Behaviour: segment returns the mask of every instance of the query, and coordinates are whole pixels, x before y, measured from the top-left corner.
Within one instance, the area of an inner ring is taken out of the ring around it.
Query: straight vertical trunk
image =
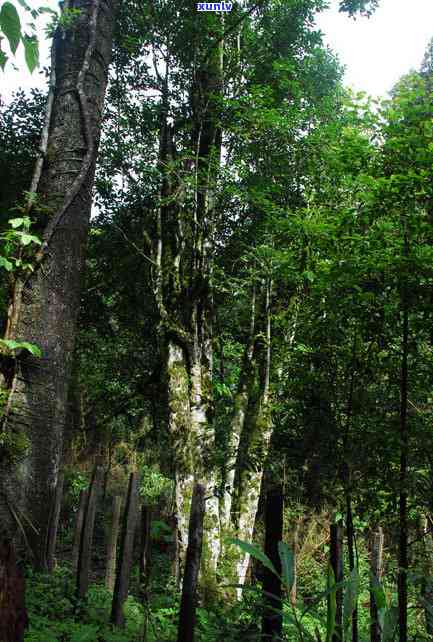
[[[283,497],[283,488],[281,484],[269,488],[266,495],[265,518],[265,553],[271,561],[279,576],[281,576],[281,562],[278,547],[278,543],[283,540],[283,510],[284,506]],[[264,568],[263,587],[265,606],[265,610],[262,623],[262,635],[265,640],[275,641],[281,639],[282,635],[282,586],[280,578],[268,569]]]
[[[91,559],[94,527],[98,497],[100,493],[103,476],[103,471],[101,467],[95,467],[88,493],[80,541],[80,548],[77,569],[77,598],[84,598],[87,592],[89,581],[89,576],[91,564]]]
[[[24,634],[28,624],[28,619],[25,604],[25,583],[23,575],[16,562],[15,551],[9,539],[2,539],[0,542],[0,642],[24,642]]]
[[[50,572],[54,569],[55,563],[55,555],[59,521],[63,496],[64,473],[60,471],[58,478],[50,523],[48,536],[47,553],[47,565]]]
[[[138,484],[139,478],[137,473],[131,473],[129,483],[123,519],[122,532],[119,555],[119,562],[116,575],[116,579],[112,603],[111,622],[115,625],[120,627],[124,625],[124,621],[123,606],[128,594],[130,573],[132,565],[134,538],[138,509]]]
[[[422,596],[425,602],[425,614],[426,632],[431,639],[433,639],[433,616],[432,612],[433,606],[433,540],[431,530],[431,525],[426,517],[424,516],[421,521],[422,538],[423,546],[423,556],[424,560],[423,567],[423,575]]]
[[[336,583],[339,583],[343,581],[343,530],[340,523],[331,525],[331,539],[330,560],[331,566],[334,572]],[[341,588],[336,591],[336,621],[335,632],[332,638],[332,642],[341,642],[343,630],[343,590]]]
[[[0,521],[13,538],[18,532],[16,521],[7,504],[14,505],[18,519],[25,514],[28,520],[22,520],[35,565],[46,570],[49,520],[55,495],[67,408],[67,401],[80,297],[81,279],[92,198],[95,164],[99,141],[103,105],[108,73],[117,0],[70,0],[67,8],[79,11],[70,26],[56,28],[52,49],[52,74],[43,140],[30,191],[38,193],[38,204],[48,212],[48,222],[43,233],[43,244],[35,259],[36,268],[33,273],[17,277],[7,329],[7,339],[26,340],[39,346],[43,355],[41,359],[24,353],[17,358],[2,426],[2,430],[22,435],[28,440],[28,448],[18,466],[4,463],[0,471]]]
[[[72,546],[72,566],[73,572],[77,572],[82,530],[84,519],[85,512],[87,501],[87,490],[80,490],[79,504],[75,522],[73,543]]]
[[[293,535],[292,543],[293,557],[293,582],[292,587],[290,593],[290,599],[292,606],[296,606],[297,602],[297,570],[298,562],[299,534],[299,530],[300,526],[299,521],[297,521],[294,528]]]
[[[346,514],[347,534],[347,538],[349,561],[349,568],[351,572],[355,569],[355,536],[353,524],[352,505],[350,494],[346,493]],[[358,642],[358,618],[357,597],[352,614],[352,642]]]
[[[381,629],[378,617],[378,609],[376,600],[373,589],[379,586],[383,572],[383,553],[384,537],[382,528],[379,529],[371,535],[371,568],[370,601],[370,615],[371,619],[370,632],[370,638],[371,642],[381,642]]]
[[[117,549],[117,543],[119,531],[119,527],[121,507],[121,496],[114,496],[113,499],[112,515],[111,524],[108,536],[107,547],[107,555],[106,568],[105,585],[108,590],[112,592],[114,590],[116,571]]]
[[[189,536],[187,553],[180,608],[178,634],[177,642],[193,642],[194,635],[196,611],[197,589],[201,558],[203,541],[203,528],[205,512],[205,497],[206,489],[204,485],[195,483],[191,506],[189,528]]]
[[[407,295],[407,284],[403,283],[401,301],[403,326],[402,331],[402,355],[400,387],[400,472],[399,479],[400,483],[399,514],[399,559],[398,588],[399,630],[399,642],[407,642],[408,636],[407,607],[408,598],[407,585],[408,557],[408,527],[407,504],[408,495],[407,484],[408,450],[409,445],[407,419],[408,391],[408,355],[409,321]],[[405,256],[408,254],[407,231],[405,237]]]
[[[151,561],[150,557],[151,549],[151,532],[152,510],[147,506],[143,506],[141,512],[141,530],[140,557],[139,572],[140,588],[144,599],[147,600],[147,588],[149,580],[150,566]]]

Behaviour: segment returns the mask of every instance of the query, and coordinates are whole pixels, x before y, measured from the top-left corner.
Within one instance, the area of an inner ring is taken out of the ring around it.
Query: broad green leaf
[[[36,36],[29,36],[27,34],[23,36],[23,41],[25,52],[25,57],[26,63],[31,73],[33,72],[35,68],[39,66],[39,48],[38,41]]]
[[[15,7],[11,2],[5,2],[0,9],[0,27],[4,34],[8,40],[11,51],[15,54],[21,39],[21,25],[19,16]]]
[[[34,243],[40,245],[41,243],[40,239],[37,237],[33,235],[26,233],[22,232],[24,233],[19,233],[20,241],[23,246],[26,246],[33,242]]]
[[[282,567],[282,575],[283,581],[288,591],[290,591],[293,585],[294,579],[294,556],[292,551],[285,542],[278,542],[278,549]]]
[[[8,221],[12,228],[16,229],[17,228],[23,225],[25,219],[23,218],[14,218],[16,219],[11,219]]]
[[[22,349],[26,350],[35,356],[40,357],[42,356],[42,352],[39,347],[33,344],[24,341],[22,342],[10,339],[0,339],[0,345],[4,346],[10,350]]]
[[[0,256],[0,267],[2,267],[8,271],[9,272],[13,270],[13,265],[7,258],[3,257]]]
[[[252,544],[236,539],[230,539],[229,542],[237,546],[246,553],[250,555],[254,558],[258,560],[267,568],[276,575],[278,575],[271,561],[262,550],[258,547]]]

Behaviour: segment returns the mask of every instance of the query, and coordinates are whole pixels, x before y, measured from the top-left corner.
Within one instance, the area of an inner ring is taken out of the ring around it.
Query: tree
[[[17,533],[16,515],[22,536],[28,543],[36,566],[45,567],[47,538],[50,516],[62,453],[62,445],[80,291],[80,283],[91,202],[91,195],[111,46],[116,2],[94,2],[89,4],[78,0],[70,7],[76,10],[75,19],[66,26],[58,25],[53,39],[51,79],[40,156],[36,164],[28,204],[28,213],[44,212],[48,222],[40,215],[36,228],[42,230],[43,243],[35,259],[35,271],[16,275],[5,338],[29,341],[39,346],[43,355],[41,359],[21,354],[13,362],[13,371],[2,371],[9,396],[2,419],[2,431],[14,435],[23,435],[29,444],[21,462],[16,467],[3,456],[1,476],[2,494],[0,513],[2,522],[11,534]]]

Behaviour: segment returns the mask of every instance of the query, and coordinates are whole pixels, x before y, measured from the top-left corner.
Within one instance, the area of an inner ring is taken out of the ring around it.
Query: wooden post
[[[77,513],[76,517],[74,535],[72,547],[72,566],[73,572],[77,572],[82,528],[84,520],[85,509],[87,501],[87,497],[88,491],[85,489],[80,491],[79,504]]]
[[[371,642],[381,642],[381,628],[378,619],[378,610],[373,589],[379,585],[383,572],[383,553],[384,537],[382,528],[379,527],[377,531],[372,534],[371,539],[371,569],[370,592],[370,614],[371,618],[370,633],[370,638]]]
[[[25,606],[25,581],[22,572],[17,566],[14,549],[10,540],[3,537],[0,541],[0,638],[1,642],[24,642],[24,632],[28,625],[28,621],[27,612]]]
[[[191,506],[189,525],[189,534],[181,599],[177,642],[193,642],[194,636],[196,609],[196,597],[198,580],[202,550],[203,536],[203,526],[205,510],[205,488],[202,484],[196,483],[194,487]]]
[[[278,548],[278,544],[283,538],[283,491],[282,484],[268,488],[266,495],[265,514],[265,552],[279,575],[277,576],[267,568],[264,569],[263,578],[263,591],[265,606],[262,622],[262,635],[265,640],[273,641],[282,639],[282,596],[281,571],[281,562]]]
[[[80,548],[77,569],[77,581],[76,590],[78,598],[84,598],[87,592],[89,581],[89,575],[91,564],[91,553],[97,502],[101,485],[103,472],[101,466],[96,466],[93,473],[92,479],[87,496],[86,507],[80,541]]]
[[[339,523],[331,525],[331,541],[330,560],[332,568],[334,572],[335,579],[337,584],[343,581],[343,531],[340,521]],[[343,590],[341,588],[336,591],[336,621],[335,632],[332,638],[332,642],[341,642],[343,628],[342,624],[343,616]]]
[[[128,593],[130,573],[132,564],[134,537],[137,517],[138,491],[138,484],[139,478],[138,473],[131,473],[130,475],[127,495],[123,519],[120,549],[119,563],[117,568],[115,584],[112,603],[111,622],[117,626],[124,626],[123,605],[126,599]]]
[[[114,590],[116,569],[117,549],[117,544],[119,528],[121,505],[122,500],[120,496],[114,496],[113,499],[112,518],[108,536],[107,547],[106,575],[105,580],[105,584],[107,589],[112,592]]]

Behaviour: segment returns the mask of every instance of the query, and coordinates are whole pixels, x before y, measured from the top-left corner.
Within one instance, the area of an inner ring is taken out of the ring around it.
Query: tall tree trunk
[[[401,295],[402,323],[402,355],[400,385],[400,469],[399,480],[400,484],[399,513],[399,555],[398,592],[399,626],[399,642],[407,642],[408,637],[407,606],[408,597],[407,588],[408,554],[408,527],[407,504],[408,494],[407,485],[408,451],[409,444],[407,420],[408,390],[409,314],[406,276],[404,278]],[[405,256],[407,257],[409,252],[407,230],[405,230]]]
[[[54,569],[55,563],[55,556],[59,521],[63,496],[64,473],[60,472],[58,477],[50,522],[49,528],[47,548],[47,565],[50,572]]]
[[[271,285],[269,281],[266,285],[264,324],[264,332],[265,338],[258,350],[259,397],[256,401],[255,408],[251,415],[251,421],[245,422],[239,449],[237,467],[238,471],[236,493],[236,502],[232,510],[232,522],[238,538],[251,543],[253,535],[263,475],[263,465],[267,457],[272,430],[272,423],[269,392],[271,357],[271,311],[270,307]],[[250,558],[248,554],[240,551],[238,561],[236,565],[236,581],[237,585],[244,585]],[[245,466],[242,461],[245,454],[253,451],[261,454],[261,462],[254,471]],[[239,597],[242,589],[238,589]]]
[[[119,555],[119,562],[116,574],[116,580],[114,590],[112,603],[111,622],[115,625],[120,627],[124,625],[123,605],[127,597],[129,586],[129,581],[132,564],[134,537],[138,512],[138,473],[131,473],[130,476],[123,519],[122,532]]]
[[[331,538],[330,561],[334,574],[336,583],[339,583],[343,581],[343,530],[341,524],[331,524]],[[343,589],[339,588],[336,592],[336,619],[335,632],[332,638],[332,642],[341,642],[343,631]]]
[[[103,475],[103,469],[97,465],[93,473],[92,480],[87,495],[86,505],[80,539],[80,547],[77,568],[77,575],[76,592],[78,598],[84,598],[87,592],[89,581],[89,576],[91,564],[92,548],[95,518],[98,498],[100,494],[101,486]]]
[[[85,512],[87,501],[87,490],[82,490],[80,493],[78,509],[75,522],[73,543],[72,544],[72,568],[74,572],[77,572],[81,538],[81,534],[83,526]]]
[[[370,597],[370,615],[371,619],[370,632],[370,638],[371,642],[381,642],[381,629],[378,617],[378,611],[377,602],[374,593],[374,589],[377,588],[381,580],[383,572],[383,553],[384,537],[382,528],[379,527],[371,536],[371,574]]]
[[[356,562],[355,557],[355,545],[356,547],[354,528],[353,524],[352,503],[351,496],[347,492],[346,497],[346,513],[347,535],[347,539],[349,559],[349,568],[351,572],[354,571]],[[355,596],[355,602],[352,614],[352,642],[358,642],[358,611],[357,596]]]
[[[16,562],[15,551],[9,539],[2,538],[0,542],[0,642],[24,642],[24,634],[28,624],[28,619],[25,604],[25,581],[23,575]]]
[[[265,518],[265,553],[271,561],[279,576],[281,576],[281,561],[277,544],[283,540],[283,510],[284,506],[282,485],[279,484],[268,488],[266,495]],[[264,639],[272,641],[281,639],[283,619],[282,614],[282,588],[281,579],[265,567],[263,579],[263,587],[265,606],[262,624],[262,635]]]
[[[12,536],[19,530],[8,506],[12,502],[19,517],[25,514],[28,519],[22,520],[36,567],[46,568],[50,509],[53,503],[59,470],[77,318],[80,300],[80,284],[91,205],[96,156],[99,142],[103,104],[111,54],[112,38],[117,0],[70,0],[67,8],[80,10],[71,25],[56,28],[52,49],[52,75],[41,156],[37,164],[31,190],[38,193],[38,203],[50,214],[43,236],[44,242],[35,260],[36,268],[32,274],[17,279],[7,329],[7,338],[27,341],[40,346],[43,358],[22,354],[17,358],[2,430],[24,435],[28,442],[27,452],[17,467],[3,465],[1,472],[0,519]]]
[[[197,588],[201,559],[203,540],[203,528],[205,512],[205,497],[206,489],[204,485],[200,484],[195,484],[192,498],[190,516],[188,545],[179,616],[178,638],[178,642],[193,642],[194,638],[195,620],[197,601]]]

